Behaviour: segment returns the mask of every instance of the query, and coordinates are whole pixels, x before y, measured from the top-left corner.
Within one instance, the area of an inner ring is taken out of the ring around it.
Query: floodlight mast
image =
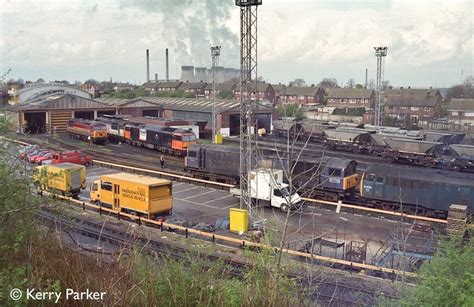
[[[219,64],[219,58],[220,54],[221,46],[212,46],[211,48],[212,66],[212,88],[213,86],[212,93],[212,117],[211,121],[212,127],[212,143],[216,143],[217,118],[216,92],[216,68]]]
[[[384,119],[383,110],[384,106],[383,101],[383,92],[384,70],[384,59],[387,54],[388,47],[374,47],[376,58],[377,56],[377,64],[376,87],[376,103],[375,108],[374,125],[378,128],[383,125],[383,117]]]
[[[250,175],[252,168],[252,156],[254,158],[256,118],[253,114],[257,87],[257,7],[262,4],[262,0],[236,0],[235,4],[240,7],[240,69],[241,73],[240,80],[240,188],[241,192],[240,203],[240,209],[248,209],[249,219],[252,220],[253,214],[250,181]]]

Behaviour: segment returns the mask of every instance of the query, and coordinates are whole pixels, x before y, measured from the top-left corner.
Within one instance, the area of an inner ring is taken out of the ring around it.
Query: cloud
[[[12,69],[12,75],[29,79],[36,78],[82,80],[90,78],[107,79],[111,76],[124,81],[143,82],[145,75],[145,49],[150,49],[152,73],[164,74],[164,48],[170,48],[171,77],[179,77],[181,65],[210,66],[210,45],[222,45],[221,64],[232,67],[239,66],[239,11],[232,0],[186,0],[82,1],[78,0],[46,1],[7,1],[0,9],[0,70]],[[463,67],[465,75],[472,74],[473,59],[472,30],[472,1],[452,1],[448,2],[387,0],[379,1],[300,1],[267,0],[259,9],[258,51],[259,61],[259,73],[270,80],[286,82],[297,77],[303,77],[310,83],[316,83],[324,77],[336,77],[341,83],[351,77],[361,82],[367,67],[371,75],[376,65],[372,46],[385,45],[389,47],[386,63],[386,78],[397,84],[435,85],[450,84],[459,80],[458,72]]]

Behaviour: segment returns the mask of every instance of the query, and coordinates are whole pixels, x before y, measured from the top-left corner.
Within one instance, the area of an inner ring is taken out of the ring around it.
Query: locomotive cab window
[[[182,135],[182,140],[185,141],[195,141],[196,139],[194,135],[184,135],[183,137]]]
[[[195,151],[189,151],[188,153],[188,157],[195,158],[197,157],[197,152]]]
[[[352,175],[356,173],[356,165],[354,163],[350,163],[345,170],[345,175],[348,176]]]
[[[173,140],[179,141],[183,141],[182,136],[177,135],[173,135]]]
[[[91,189],[93,191],[97,191],[98,189],[98,184],[97,183],[93,183]]]
[[[329,176],[333,176],[340,177],[341,175],[341,170],[339,169],[329,168],[328,173],[329,171]]]

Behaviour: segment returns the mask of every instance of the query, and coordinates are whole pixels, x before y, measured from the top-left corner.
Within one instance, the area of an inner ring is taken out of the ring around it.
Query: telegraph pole
[[[240,83],[240,187],[241,191],[240,208],[249,210],[248,211],[250,221],[253,216],[250,181],[250,172],[252,169],[252,158],[254,157],[255,133],[255,122],[256,118],[253,114],[253,107],[252,94],[256,94],[257,84],[257,7],[262,4],[262,0],[235,0],[236,5],[240,7],[240,38],[241,42],[240,55],[240,66],[241,70]]]
[[[211,121],[212,125],[212,141],[213,143],[217,143],[216,141],[217,119],[217,113],[216,90],[216,68],[219,64],[219,58],[220,54],[221,46],[213,46],[212,48],[211,46],[212,68],[212,84],[213,88],[212,93],[212,117]]]
[[[378,128],[383,125],[383,89],[384,69],[384,59],[387,54],[388,47],[374,47],[376,58],[377,56],[377,68],[376,85],[376,89],[377,93],[376,97],[375,114],[374,125]]]

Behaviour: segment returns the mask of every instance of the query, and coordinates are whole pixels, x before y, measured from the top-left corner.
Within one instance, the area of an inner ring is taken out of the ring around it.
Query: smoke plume
[[[158,12],[162,17],[163,24],[162,35],[170,46],[172,51],[179,56],[179,60],[183,65],[206,66],[210,65],[210,46],[219,45],[222,47],[220,63],[223,65],[230,66],[237,66],[239,61],[239,40],[237,35],[228,28],[225,24],[230,17],[230,9],[237,9],[233,0],[137,0],[133,1],[127,1],[123,3],[122,7],[136,7],[147,12]]]

